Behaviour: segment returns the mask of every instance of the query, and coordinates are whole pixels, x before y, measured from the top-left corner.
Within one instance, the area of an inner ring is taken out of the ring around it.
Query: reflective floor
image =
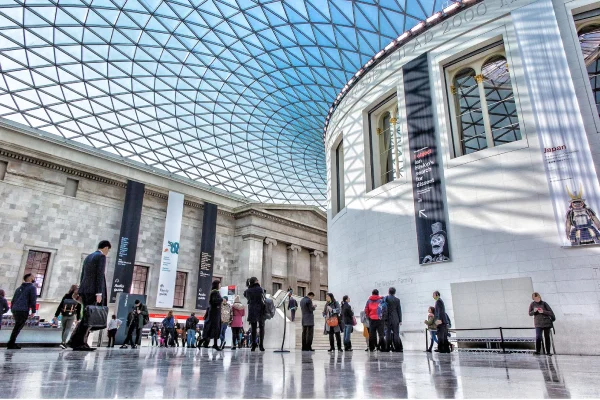
[[[323,351],[312,353],[293,352],[286,354],[251,352],[246,350],[215,352],[211,349],[162,349],[145,347],[139,350],[101,349],[94,353],[83,353],[54,349],[25,349],[17,351],[0,350],[0,398],[291,398],[347,398],[358,397],[381,398],[512,398],[596,398],[600,397],[600,382],[598,378],[600,357],[557,356],[550,358],[527,355],[471,354],[432,355],[420,352],[368,354],[363,351],[331,355]]]

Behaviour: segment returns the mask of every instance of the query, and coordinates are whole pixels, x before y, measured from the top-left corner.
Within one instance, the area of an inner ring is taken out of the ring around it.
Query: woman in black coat
[[[326,304],[323,312],[323,316],[326,320],[324,334],[329,335],[330,349],[327,351],[332,352],[334,351],[334,334],[337,342],[338,352],[343,352],[341,342],[341,332],[343,328],[343,321],[341,318],[341,308],[339,302],[335,300],[333,293],[327,293],[326,299],[327,303]],[[327,320],[331,318],[337,319],[337,326],[331,327],[327,324]]]
[[[204,347],[208,347],[211,338],[214,340],[213,349],[220,351],[222,350],[218,345],[221,329],[221,307],[223,300],[219,292],[220,286],[220,281],[214,280],[212,284],[209,300],[208,322],[204,328],[206,331],[206,338],[204,343]]]
[[[260,285],[256,277],[251,277],[248,281],[248,287],[244,293],[244,297],[248,300],[248,314],[247,321],[251,324],[252,340],[251,352],[256,350],[257,327],[260,329],[259,334],[259,347],[260,351],[265,351],[264,346],[265,324],[265,320],[264,316],[265,312],[265,307],[263,299],[264,297],[264,290]]]

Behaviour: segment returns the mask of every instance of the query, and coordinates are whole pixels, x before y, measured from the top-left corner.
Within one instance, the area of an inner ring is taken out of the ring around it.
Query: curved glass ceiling
[[[18,1],[0,0],[0,116],[205,184],[261,202],[326,205],[326,170],[322,132],[326,114],[341,88],[379,50],[442,6],[435,0],[389,0],[367,1],[327,0],[244,1],[228,0],[36,0]]]

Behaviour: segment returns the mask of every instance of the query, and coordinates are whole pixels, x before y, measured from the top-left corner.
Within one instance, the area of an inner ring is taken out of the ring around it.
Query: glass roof
[[[326,114],[341,88],[374,55],[402,33],[441,8],[440,0],[287,0],[283,1],[233,0],[0,0],[0,116],[147,165],[257,201],[326,206],[326,167],[322,135]]]

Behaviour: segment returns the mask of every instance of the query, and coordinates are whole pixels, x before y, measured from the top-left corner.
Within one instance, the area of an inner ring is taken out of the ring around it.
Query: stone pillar
[[[271,238],[266,238],[264,242],[267,246],[263,269],[261,285],[268,293],[272,292],[272,274],[273,258],[272,260],[273,252],[273,247],[277,245],[277,241]]]
[[[288,254],[287,277],[287,282],[288,286],[292,288],[295,294],[297,290],[297,265],[298,253],[301,249],[301,247],[297,245],[293,245],[288,246]],[[284,287],[283,290],[287,290],[287,287]]]
[[[263,266],[263,246],[264,236],[262,236],[251,234],[241,236],[243,240],[240,255],[240,269],[243,273],[242,277],[243,281],[253,276],[258,278],[262,287],[263,283],[262,280]]]
[[[318,299],[320,298],[320,289],[321,259],[324,254],[320,251],[316,250],[310,253],[310,290],[315,294],[315,298]]]

